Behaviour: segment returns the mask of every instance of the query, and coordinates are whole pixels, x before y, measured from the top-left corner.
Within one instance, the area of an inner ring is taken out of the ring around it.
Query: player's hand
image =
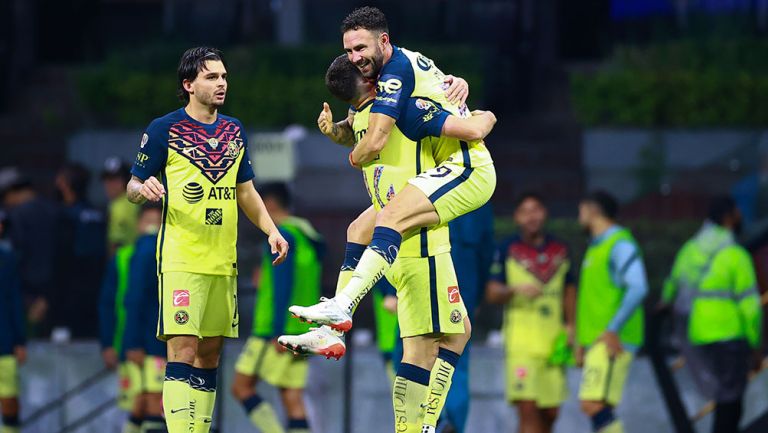
[[[272,254],[277,256],[272,263],[274,265],[278,265],[283,262],[286,258],[289,250],[289,245],[279,232],[280,231],[276,231],[270,235],[268,239]]]
[[[522,284],[514,286],[513,291],[516,293],[521,294],[527,297],[532,299],[537,297],[541,295],[542,291],[540,287],[534,284]]]
[[[118,356],[114,348],[107,348],[102,351],[102,358],[104,362],[105,367],[111,370],[115,369],[118,364]]]
[[[466,80],[462,78],[450,75],[446,75],[443,82],[449,85],[445,92],[446,98],[452,103],[459,106],[464,105],[469,93],[469,86]]]
[[[143,366],[145,357],[145,351],[141,349],[134,349],[128,350],[125,354],[128,361],[133,363],[139,366]]]
[[[614,332],[609,331],[605,331],[602,335],[599,340],[605,343],[610,357],[615,357],[623,352],[623,347],[618,335]]]
[[[382,304],[385,309],[391,313],[397,313],[397,309],[398,301],[397,297],[392,295],[386,295],[383,300],[383,304]]]
[[[165,194],[165,189],[161,183],[153,176],[151,176],[144,181],[140,190],[141,195],[150,201],[155,202],[160,201]]]
[[[334,122],[333,121],[333,115],[329,105],[326,101],[323,104],[323,110],[321,111],[317,121],[318,127],[323,134],[327,136],[331,136],[332,134]]]
[[[282,345],[278,343],[278,342],[277,338],[273,338],[271,342],[276,351],[280,354],[285,353],[289,351],[289,349]]]
[[[18,364],[21,365],[25,363],[27,359],[27,352],[25,346],[18,346],[14,347],[14,355]]]

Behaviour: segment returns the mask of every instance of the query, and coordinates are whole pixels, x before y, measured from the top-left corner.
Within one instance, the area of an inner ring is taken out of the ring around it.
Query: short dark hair
[[[60,173],[66,180],[67,183],[77,197],[78,198],[82,198],[86,196],[91,176],[89,171],[81,163],[67,163],[61,168]]]
[[[383,12],[377,8],[368,6],[364,6],[354,10],[342,20],[341,31],[342,34],[350,30],[363,29],[379,32],[389,32],[386,18]]]
[[[726,217],[734,214],[737,209],[737,206],[735,200],[729,196],[717,196],[712,199],[709,206],[708,217],[709,220],[718,225],[722,225]]]
[[[513,207],[516,211],[526,200],[531,199],[537,201],[542,207],[546,208],[546,205],[542,195],[537,192],[533,191],[524,191],[518,195],[515,199],[513,203]]]
[[[593,204],[599,208],[602,215],[614,221],[618,215],[619,208],[618,203],[615,197],[609,193],[603,190],[597,190],[586,195],[586,196],[580,201]]]
[[[177,69],[178,79],[178,84],[177,95],[179,99],[185,102],[189,102],[189,93],[184,89],[183,84],[184,80],[194,80],[197,76],[199,72],[205,69],[205,62],[211,60],[225,63],[221,51],[215,48],[207,47],[196,47],[186,50],[182,55]]]
[[[154,202],[148,201],[141,205],[139,212],[139,217],[143,216],[146,212],[153,211],[158,211],[162,212],[163,206],[160,202]]]
[[[258,191],[262,199],[271,198],[275,199],[283,209],[290,209],[292,202],[292,196],[288,185],[282,182],[273,182],[271,183],[265,183],[258,188]]]
[[[325,77],[325,83],[326,87],[333,96],[348,104],[357,97],[358,87],[358,83],[364,78],[359,70],[348,58],[346,54],[343,54],[334,59],[327,70]]]

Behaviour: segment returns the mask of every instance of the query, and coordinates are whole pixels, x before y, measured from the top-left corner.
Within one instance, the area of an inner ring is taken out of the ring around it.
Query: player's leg
[[[447,397],[441,420],[446,421],[451,425],[456,433],[464,433],[469,412],[470,399],[469,378],[469,353],[470,345],[468,344],[459,360],[454,372],[452,380],[452,384]]]
[[[163,405],[167,428],[169,433],[189,433],[189,428],[191,421],[190,393],[189,378],[198,347],[198,336],[178,335],[168,338],[167,343],[168,362],[166,368],[162,394]]]
[[[554,429],[554,425],[559,415],[559,407],[554,407],[550,408],[542,408],[539,410],[541,419],[543,420],[543,432],[547,433],[551,433]]]
[[[439,348],[439,335],[422,335],[403,338],[403,356],[402,361],[398,368],[393,387],[393,404],[395,420],[395,431],[406,433],[421,433],[424,419],[424,409],[423,405],[428,395],[431,371],[437,357]]]
[[[223,337],[204,337],[199,342],[197,354],[190,372],[189,380],[190,392],[190,405],[191,415],[194,419],[194,433],[207,433],[211,427],[216,395],[218,365],[223,344]]]
[[[270,343],[264,339],[256,337],[250,337],[238,358],[235,365],[235,374],[231,389],[232,395],[240,402],[252,424],[264,433],[284,433],[283,427],[272,405],[257,394],[256,387],[261,372],[269,368],[267,357]]]
[[[292,389],[288,388],[280,388],[281,399],[288,419],[288,424],[287,433],[310,433],[307,417],[306,410],[303,399],[303,389],[299,388]]]
[[[0,408],[2,411],[2,426],[0,429],[0,433],[20,433],[19,404],[18,397],[6,397],[4,398],[0,398]]]
[[[581,410],[591,419],[593,431],[601,433],[624,433],[623,425],[616,415],[614,409],[621,399],[621,396],[631,361],[632,355],[626,351],[614,357],[609,356],[605,343],[597,343],[589,349],[585,355],[581,386],[579,392],[579,399],[581,403]]]
[[[545,426],[538,407],[536,401],[530,400],[519,400],[514,402],[519,422],[519,433],[544,433]]]
[[[130,414],[123,427],[122,433],[137,433],[141,431],[141,426],[144,420],[144,402],[142,396],[143,379],[142,378],[142,369],[137,363],[126,361],[119,365],[119,374],[121,383],[120,404]]]
[[[167,431],[163,417],[163,408],[162,395],[164,374],[166,363],[165,358],[154,356],[145,356],[143,372],[143,413],[144,417],[141,427],[141,433],[166,433]]]

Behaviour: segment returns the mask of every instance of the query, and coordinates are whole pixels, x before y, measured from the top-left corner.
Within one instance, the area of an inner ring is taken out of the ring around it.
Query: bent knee
[[[376,218],[368,216],[366,211],[350,223],[347,229],[347,241],[365,245],[369,244],[371,241]]]
[[[580,403],[581,411],[585,414],[591,417],[599,412],[606,407],[605,403],[598,401],[581,401]]]

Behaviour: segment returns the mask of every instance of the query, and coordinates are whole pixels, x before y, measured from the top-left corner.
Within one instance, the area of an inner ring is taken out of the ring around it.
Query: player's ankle
[[[343,293],[339,293],[332,299],[336,304],[348,314],[351,316],[354,308],[354,301],[350,297]]]

